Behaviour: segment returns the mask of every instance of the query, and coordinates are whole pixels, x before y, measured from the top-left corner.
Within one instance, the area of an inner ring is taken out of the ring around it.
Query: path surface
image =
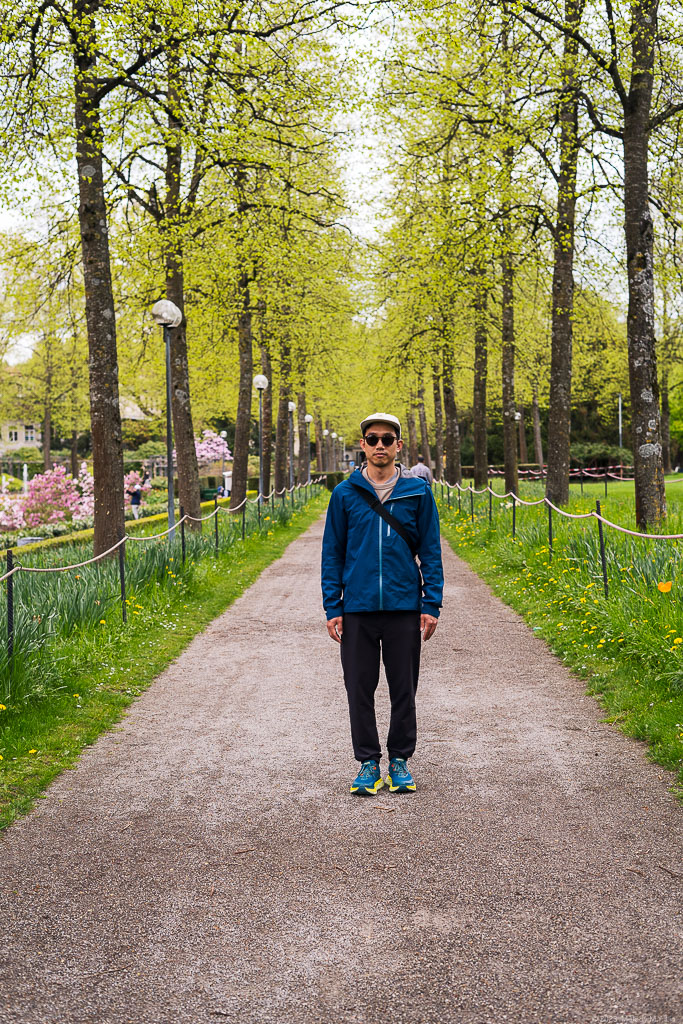
[[[421,740],[413,765],[420,789],[416,796],[351,798],[346,709],[336,649],[325,633],[319,604],[318,567],[322,522],[292,545],[229,611],[213,623],[136,703],[123,724],[86,751],[77,770],[64,772],[32,815],[15,825],[0,843],[0,1021],[4,1024],[204,1024],[215,1020],[247,1024],[555,1024],[679,1024],[683,1019],[683,812],[666,790],[672,778],[646,762],[643,749],[600,721],[600,710],[542,644],[447,548],[445,552],[447,612],[425,650],[419,697]],[[382,722],[388,718],[384,686],[380,702]]]

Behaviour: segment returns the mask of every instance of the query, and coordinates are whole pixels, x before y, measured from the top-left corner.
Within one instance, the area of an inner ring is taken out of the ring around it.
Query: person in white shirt
[[[433,477],[431,472],[424,462],[424,458],[422,455],[418,455],[418,460],[416,465],[411,468],[411,475],[423,478],[431,486],[433,482]]]

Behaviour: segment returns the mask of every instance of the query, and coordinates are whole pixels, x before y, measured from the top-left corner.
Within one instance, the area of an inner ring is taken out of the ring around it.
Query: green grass
[[[99,734],[121,718],[125,708],[182,652],[192,638],[236,599],[282,551],[320,515],[330,496],[325,492],[305,505],[277,510],[277,516],[264,519],[260,531],[255,520],[251,523],[253,534],[241,542],[238,524],[221,520],[221,551],[214,555],[212,523],[201,537],[187,535],[188,557],[183,569],[179,541],[137,545],[126,554],[129,585],[127,596],[128,624],[122,624],[117,562],[100,563],[77,572],[29,576],[20,573],[15,592],[25,590],[17,625],[17,656],[11,674],[6,662],[0,667],[0,705],[0,830],[31,808],[34,800],[60,771],[74,766],[83,747],[93,743]],[[54,552],[41,552],[34,557],[59,562]]]
[[[525,617],[530,626],[573,671],[586,680],[588,692],[597,697],[613,722],[626,734],[648,743],[649,758],[678,774],[679,796],[683,796],[683,541],[657,541],[650,538],[630,538],[606,527],[605,538],[609,597],[605,599],[596,520],[570,521],[553,514],[553,552],[550,558],[547,507],[518,508],[516,538],[512,539],[512,510],[508,502],[493,501],[493,522],[488,526],[488,495],[476,496],[474,523],[471,519],[469,494],[462,496],[460,513],[456,494],[439,501],[442,530],[457,555],[466,560],[500,598]],[[606,519],[635,530],[633,484],[609,482],[607,500],[602,485],[585,487],[583,498],[573,485],[568,512],[585,512],[593,509],[598,496]],[[667,481],[668,516],[663,533],[683,533],[683,479]],[[543,496],[542,484],[522,484],[520,496],[530,501]],[[670,583],[670,591],[662,592],[657,585]],[[502,491],[502,481],[496,481],[493,488]]]

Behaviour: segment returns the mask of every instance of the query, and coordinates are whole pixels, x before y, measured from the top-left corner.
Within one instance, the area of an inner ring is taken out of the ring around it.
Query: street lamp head
[[[221,430],[220,433],[221,438],[225,439],[227,436],[227,431],[225,430]]]
[[[294,402],[290,401],[288,404],[288,409],[290,413],[294,412],[296,407]]]
[[[171,300],[161,299],[154,304],[151,311],[153,318],[158,325],[173,328],[179,326],[182,320],[182,312]]]
[[[329,431],[328,429],[324,429],[323,432],[323,436],[327,437],[329,435]]]
[[[514,417],[516,422],[517,421],[518,422],[522,420],[522,416],[521,412],[517,411]]]
[[[262,391],[267,389],[269,384],[268,378],[264,374],[259,374],[253,377],[253,385],[257,390]]]
[[[332,435],[331,434],[333,440],[336,440],[338,436],[336,432],[333,432]]]
[[[304,418],[304,421],[308,424],[310,424],[313,420],[313,416],[310,414],[306,414]]]

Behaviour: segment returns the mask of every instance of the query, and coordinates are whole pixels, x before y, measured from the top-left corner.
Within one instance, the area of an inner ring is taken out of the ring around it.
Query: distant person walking
[[[140,517],[142,494],[142,488],[140,483],[136,483],[127,493],[130,497],[131,507],[134,517],[136,520]]]
[[[442,598],[443,580],[438,513],[431,489],[423,479],[413,477],[394,462],[403,445],[400,421],[391,414],[377,413],[362,420],[360,445],[368,461],[333,489],[328,509],[322,549],[322,589],[329,636],[340,644],[345,687],[347,691],[354,756],[362,765],[349,790],[356,795],[374,795],[385,784],[380,771],[381,749],[375,716],[374,697],[379,680],[380,652],[385,667],[391,702],[391,717],[387,744],[389,767],[386,781],[392,793],[415,792],[416,785],[406,763],[415,751],[417,732],[415,700],[419,672],[421,640],[427,641],[436,629]]]
[[[433,476],[430,470],[425,463],[424,458],[421,454],[417,456],[418,461],[415,466],[411,467],[410,473],[411,471],[412,476],[422,478],[431,486],[433,482]]]

